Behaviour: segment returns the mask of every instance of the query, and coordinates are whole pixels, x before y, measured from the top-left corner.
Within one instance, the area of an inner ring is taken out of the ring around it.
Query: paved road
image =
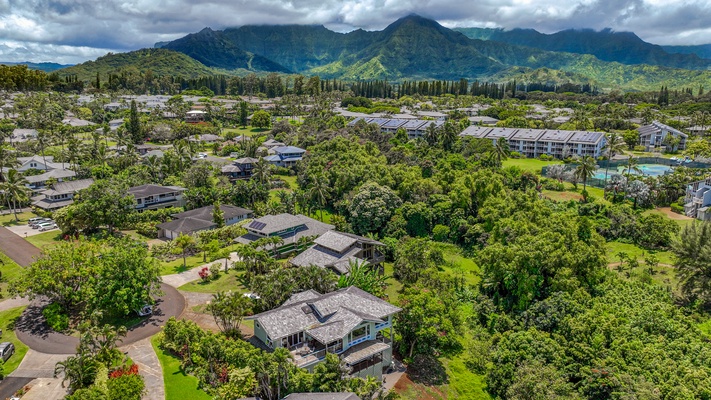
[[[21,388],[31,382],[34,378],[12,377],[7,377],[0,382],[0,399],[5,399],[9,398]]]
[[[20,364],[17,369],[10,374],[11,377],[36,378],[53,378],[56,363],[66,360],[71,354],[48,354],[29,349],[25,357]]]
[[[4,227],[0,227],[0,251],[1,251],[18,264],[25,267],[30,265],[41,253],[40,249],[36,247],[11,231]]]
[[[51,354],[71,354],[75,352],[78,344],[78,338],[58,333],[51,330],[44,320],[41,311],[44,303],[36,301],[27,308],[16,324],[16,332],[18,339],[32,349],[42,353]],[[149,337],[157,333],[170,317],[181,315],[185,307],[185,299],[176,289],[166,284],[162,284],[161,289],[165,295],[157,299],[153,315],[130,329],[121,344],[128,345]]]

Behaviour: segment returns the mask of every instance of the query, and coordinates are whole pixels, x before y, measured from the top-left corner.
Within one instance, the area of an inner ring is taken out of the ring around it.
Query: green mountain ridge
[[[0,61],[0,64],[9,66],[18,65],[26,65],[30,69],[38,70],[46,72],[52,72],[64,68],[72,66],[71,64],[61,64],[49,62],[33,63],[35,62],[12,62]]]
[[[661,47],[665,50],[670,53],[687,54],[695,54],[700,57],[707,59],[711,59],[711,44],[703,44],[701,45],[693,45],[683,46],[685,45],[676,46],[666,45]]]
[[[76,75],[78,79],[85,81],[93,81],[98,73],[103,76],[111,73],[115,73],[124,68],[131,68],[141,71],[151,70],[154,75],[170,75],[185,78],[192,78],[215,75],[219,73],[224,73],[208,67],[196,60],[182,53],[160,48],[150,48],[124,53],[110,53],[94,60],[56,71],[61,76],[71,76]]]
[[[532,29],[516,29],[510,30],[483,28],[455,28],[455,30],[464,34],[469,38],[500,42],[550,51],[593,55],[602,61],[617,62],[629,65],[638,65],[642,64],[663,66],[675,68],[705,70],[711,67],[711,60],[702,59],[697,54],[672,54],[660,46],[645,42],[632,32],[615,32],[609,29],[598,31],[588,29],[578,30],[566,30],[551,34],[544,34]]]
[[[161,48],[181,52],[200,62],[206,66],[218,68],[231,69],[244,69],[258,71],[271,71],[288,73],[288,69],[264,57],[242,50],[224,36],[223,32],[213,30],[209,28],[205,28],[200,32],[188,35],[175,41],[164,44]]]
[[[629,65],[601,60],[595,55],[553,51],[489,40],[472,39],[460,32],[443,27],[435,21],[412,15],[397,20],[382,31],[357,30],[347,33],[338,33],[316,25],[245,26],[216,31],[207,28],[169,43],[160,43],[162,47],[121,54],[111,54],[81,65],[61,70],[61,75],[74,74],[87,81],[94,79],[97,71],[102,74],[122,68],[150,69],[154,74],[192,78],[202,75],[259,73],[296,73],[350,81],[384,79],[394,82],[418,79],[458,80],[463,78],[471,80],[502,82],[515,79],[523,84],[544,77],[552,83],[590,84],[602,88],[632,90],[657,90],[662,86],[677,89],[702,86],[711,88],[711,71],[681,69],[655,65]],[[496,30],[481,33],[489,35]]]

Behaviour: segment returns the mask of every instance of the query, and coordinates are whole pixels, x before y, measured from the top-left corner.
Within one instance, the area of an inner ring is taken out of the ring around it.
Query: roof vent
[[[306,314],[312,314],[313,312],[312,308],[308,305],[303,305],[301,309]]]

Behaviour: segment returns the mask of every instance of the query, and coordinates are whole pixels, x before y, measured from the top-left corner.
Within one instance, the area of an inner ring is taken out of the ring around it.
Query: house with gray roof
[[[287,168],[295,166],[298,162],[302,160],[303,155],[306,151],[306,150],[293,146],[281,146],[270,149],[274,154],[263,157],[268,162],[279,167],[283,167]]]
[[[671,151],[684,150],[686,146],[688,135],[674,128],[657,121],[653,121],[652,124],[641,126],[638,130],[640,137],[640,145],[644,146],[647,151],[655,151],[663,146],[667,146],[668,137],[678,138],[679,142]]]
[[[235,160],[230,164],[222,166],[221,171],[223,175],[227,176],[230,181],[234,181],[242,179],[250,179],[252,175],[252,171],[255,164],[260,160],[256,158],[247,157],[243,157]]]
[[[13,132],[8,139],[10,143],[14,143],[23,142],[36,139],[38,135],[38,131],[34,129],[25,129],[15,128]]]
[[[53,211],[66,206],[73,204],[73,196],[79,191],[87,188],[93,183],[93,179],[89,178],[90,179],[84,179],[54,183],[51,188],[43,191],[38,195],[32,198],[32,206],[39,208],[45,211]]]
[[[292,353],[296,366],[313,371],[313,367],[324,360],[327,353],[337,354],[349,369],[352,376],[364,377],[371,376],[381,379],[383,371],[390,366],[392,359],[391,341],[382,334],[385,329],[389,330],[388,337],[393,338],[393,317],[401,309],[354,286],[350,286],[330,293],[322,294],[312,290],[294,294],[280,307],[246,318],[254,321],[255,337],[270,349],[286,348]]]
[[[297,266],[308,266],[312,265],[333,270],[337,275],[344,275],[349,273],[351,263],[356,262],[360,264],[365,263],[374,267],[384,261],[384,256],[378,248],[385,245],[381,242],[357,235],[332,230],[326,232],[314,240],[314,245],[290,260],[290,264]]]
[[[218,227],[213,218],[214,204],[196,209],[171,215],[174,220],[157,225],[158,231],[158,238],[174,239],[183,234],[192,234],[199,231],[214,229]],[[220,209],[223,214],[224,226],[229,226],[245,220],[253,216],[253,211],[248,209],[243,208],[230,205],[220,205]]]
[[[282,238],[283,244],[279,247],[272,249],[279,255],[287,254],[298,250],[308,242],[310,243],[313,239],[322,235],[328,231],[332,230],[335,226],[324,223],[300,214],[294,215],[286,213],[275,215],[268,215],[255,219],[244,227],[247,229],[248,233],[234,240],[239,243],[248,244],[263,238],[278,236]],[[301,239],[303,238],[310,238],[311,240]]]
[[[152,184],[148,184],[129,188],[128,193],[136,198],[136,210],[140,211],[160,209],[172,207],[184,207],[186,203],[183,194],[186,188],[174,186],[164,186]]]

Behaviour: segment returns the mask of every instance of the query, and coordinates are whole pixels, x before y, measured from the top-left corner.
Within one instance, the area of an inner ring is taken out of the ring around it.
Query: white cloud
[[[151,46],[157,41],[171,40],[206,27],[217,29],[248,24],[322,24],[332,29],[346,31],[361,28],[368,30],[382,29],[397,18],[413,13],[435,19],[446,26],[474,26],[516,28],[531,28],[548,33],[570,28],[611,28],[618,31],[633,31],[646,40],[661,44],[699,44],[711,41],[711,3],[705,0],[480,0],[476,2],[463,2],[459,0],[198,0],[123,0],[107,1],[85,0],[0,0],[0,38],[5,46],[0,48],[0,57],[6,61],[47,61],[80,62],[104,54],[107,50],[126,51]]]

